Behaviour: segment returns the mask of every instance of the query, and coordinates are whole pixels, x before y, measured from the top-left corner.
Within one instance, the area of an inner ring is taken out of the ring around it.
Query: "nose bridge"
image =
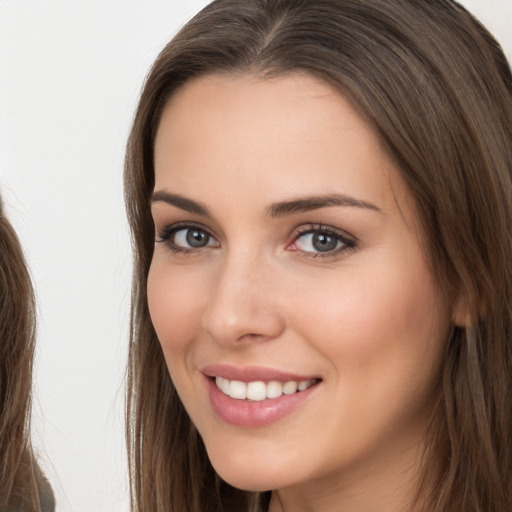
[[[283,328],[283,321],[273,292],[272,267],[262,254],[252,254],[248,249],[232,250],[219,263],[216,278],[213,282],[203,319],[203,329],[220,343],[227,344],[239,342],[243,339],[266,340],[279,336]]]

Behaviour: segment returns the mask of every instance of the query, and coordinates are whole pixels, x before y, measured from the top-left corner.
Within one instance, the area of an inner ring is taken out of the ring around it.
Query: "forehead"
[[[268,200],[275,201],[283,199],[280,195],[302,195],[306,192],[322,194],[337,192],[350,194],[379,203],[384,211],[396,208],[397,197],[405,204],[410,200],[397,167],[373,128],[352,106],[348,100],[326,83],[307,75],[298,73],[268,79],[252,76],[207,76],[191,81],[174,95],[164,109],[155,143],[156,188],[169,188],[189,195],[208,191],[212,182],[224,184],[226,195],[232,191],[231,198],[243,196],[252,201],[255,192],[264,189],[272,195]]]
[[[179,89],[171,98],[164,109],[157,134],[155,150],[157,154],[171,141],[175,147],[185,150],[187,143],[201,141],[201,148],[205,149],[223,142],[234,150],[244,143],[246,151],[252,145],[260,150],[266,147],[271,151],[278,145],[283,151],[295,141],[320,136],[324,138],[330,134],[334,137],[343,131],[343,137],[337,139],[339,144],[354,134],[359,137],[364,132],[365,138],[359,142],[378,148],[380,142],[372,127],[359,116],[344,97],[327,84],[306,74],[294,73],[271,78],[263,78],[251,75],[228,76],[224,75],[208,75],[191,81]],[[231,135],[228,141],[224,134]]]

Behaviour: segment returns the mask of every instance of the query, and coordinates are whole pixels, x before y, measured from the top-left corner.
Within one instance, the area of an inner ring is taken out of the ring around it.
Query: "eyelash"
[[[326,258],[335,256],[340,253],[352,250],[357,247],[357,242],[354,238],[331,227],[319,224],[310,224],[299,229],[287,247],[289,247],[308,234],[320,234],[334,239],[338,243],[342,243],[341,247],[330,250],[324,252],[304,251],[300,249],[289,249],[287,250],[301,252],[303,256],[315,258]],[[178,232],[186,230],[194,230],[202,232],[209,237],[209,241],[214,240],[218,243],[213,235],[209,233],[208,229],[199,224],[179,223],[164,228],[161,232],[157,234],[157,242],[166,244],[168,248],[171,252],[185,255],[191,253],[195,253],[212,246],[208,245],[196,248],[188,248],[177,245],[173,239]]]
[[[185,254],[196,253],[209,246],[205,246],[202,248],[187,248],[177,245],[172,238],[180,231],[189,230],[196,230],[204,233],[211,239],[215,240],[215,238],[211,235],[207,229],[199,224],[179,223],[164,228],[161,232],[157,234],[157,242],[166,244],[169,250],[174,253]]]
[[[299,249],[294,249],[301,252],[304,257],[318,258],[325,258],[338,256],[341,253],[356,249],[357,247],[356,239],[345,233],[331,227],[319,224],[310,224],[298,230],[290,245],[294,244],[301,238],[309,234],[320,234],[335,239],[336,242],[342,244],[341,246],[331,250],[323,252],[303,251]]]

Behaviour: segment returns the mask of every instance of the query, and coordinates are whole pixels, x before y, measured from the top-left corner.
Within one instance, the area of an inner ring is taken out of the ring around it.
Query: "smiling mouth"
[[[226,395],[234,399],[250,401],[262,401],[268,399],[273,399],[281,397],[283,395],[292,395],[303,391],[319,383],[320,379],[313,379],[298,381],[291,380],[286,382],[274,381],[256,381],[244,382],[236,380],[231,380],[216,376],[215,381],[218,388]]]

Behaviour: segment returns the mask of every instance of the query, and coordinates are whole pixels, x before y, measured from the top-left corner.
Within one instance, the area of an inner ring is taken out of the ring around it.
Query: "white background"
[[[39,307],[39,327],[34,406],[34,439],[44,467],[55,491],[59,512],[125,512],[129,510],[124,443],[124,373],[128,328],[131,256],[122,195],[122,171],[125,142],[144,75],[161,48],[187,19],[208,2],[204,0],[0,0],[0,186],[9,214],[23,242],[35,282]],[[512,0],[467,0],[463,2],[495,33],[512,60]]]

